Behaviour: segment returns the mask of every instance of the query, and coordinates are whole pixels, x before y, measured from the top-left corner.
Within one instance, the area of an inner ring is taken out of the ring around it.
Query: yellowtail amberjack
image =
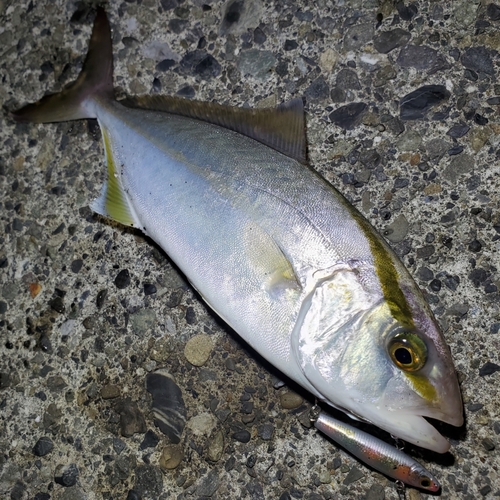
[[[272,110],[248,110],[162,97],[142,97],[124,104],[114,100],[112,77],[112,51],[109,25],[104,11],[99,8],[86,61],[79,79],[60,93],[46,97],[13,113],[18,121],[49,122],[97,117],[102,133],[109,177],[100,196],[91,206],[97,213],[143,231],[164,249],[206,301],[239,334],[268,361],[319,399],[361,420],[368,421],[409,442],[442,453],[449,449],[449,442],[423,417],[431,417],[460,427],[463,421],[461,397],[449,349],[420,291],[395,254],[356,209],[326,181],[305,165],[305,129],[301,99]]]

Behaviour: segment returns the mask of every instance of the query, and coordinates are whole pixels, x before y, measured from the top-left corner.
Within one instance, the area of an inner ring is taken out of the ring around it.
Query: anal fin
[[[113,155],[113,151],[110,137],[105,128],[101,125],[102,134],[105,151],[108,174],[108,178],[103,187],[100,196],[91,203],[90,208],[104,217],[109,218],[127,226],[133,227],[137,226],[135,217],[124,192],[120,180],[120,173],[118,169]]]

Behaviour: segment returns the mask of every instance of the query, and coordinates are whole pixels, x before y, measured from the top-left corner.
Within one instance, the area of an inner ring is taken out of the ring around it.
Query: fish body
[[[108,22],[103,11],[99,8],[87,58],[80,79],[62,92],[12,113],[17,120],[40,122],[96,117],[101,128],[109,175],[100,197],[91,206],[96,212],[143,231],[163,248],[215,312],[267,360],[318,398],[359,419],[366,420],[405,440],[444,453],[450,445],[423,417],[427,416],[456,425],[462,425],[462,403],[449,349],[418,287],[394,253],[355,208],[345,198],[303,162],[303,102],[296,100],[278,110],[258,112],[156,98],[125,105],[113,99],[111,47]],[[266,128],[278,122],[283,130],[269,133]],[[160,110],[148,109],[159,103]]]

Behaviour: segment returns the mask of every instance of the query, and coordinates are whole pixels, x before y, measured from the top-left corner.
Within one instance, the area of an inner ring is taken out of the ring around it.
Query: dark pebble
[[[185,317],[187,323],[191,325],[196,324],[196,314],[194,309],[192,306],[188,306],[186,310]]]
[[[290,495],[290,494],[287,490],[280,495],[279,500],[290,500],[293,498]]]
[[[152,404],[155,424],[174,444],[178,444],[186,423],[186,409],[181,390],[171,375],[165,370],[159,370],[148,375],[146,382],[147,391],[151,393],[153,398]]]
[[[385,500],[385,493],[384,486],[380,484],[372,484],[363,500]]]
[[[175,61],[170,59],[166,59],[161,61],[156,65],[156,70],[159,71],[163,72],[166,71],[174,66],[175,66]]]
[[[359,102],[350,103],[335,110],[329,115],[330,120],[336,125],[345,130],[351,130],[360,124],[365,113],[368,107],[365,103]]]
[[[247,458],[246,465],[247,467],[252,468],[254,467],[257,461],[257,459],[256,455],[251,455]]]
[[[489,485],[485,485],[479,490],[481,495],[484,497],[488,495],[492,490],[491,486]]]
[[[344,485],[349,485],[362,478],[364,475],[362,471],[356,467],[353,467],[349,472],[343,482]]]
[[[83,265],[83,260],[81,259],[76,259],[78,260],[74,260],[71,264],[71,271],[75,273],[78,273],[81,269]]]
[[[417,257],[420,259],[424,259],[428,258],[433,255],[435,251],[435,247],[432,245],[427,245],[425,246],[417,249]]]
[[[497,21],[500,20],[500,7],[494,3],[490,3],[487,7],[486,12],[489,19],[493,21]]]
[[[145,420],[143,414],[139,409],[137,403],[128,398],[127,398],[116,403],[115,409],[120,417],[120,431],[122,436],[126,437],[130,437],[137,433],[145,433],[147,429]]]
[[[218,76],[221,71],[221,66],[213,56],[202,50],[194,50],[196,51],[189,52],[184,56],[180,62],[180,67],[190,73],[200,76],[202,79],[207,80]]]
[[[163,492],[163,478],[161,470],[157,467],[150,465],[140,465],[135,471],[135,478],[134,491],[140,498],[144,496],[151,498],[159,498],[161,493]]]
[[[461,62],[465,68],[480,73],[484,73],[491,76],[494,76],[494,67],[490,52],[483,45],[478,47],[472,47],[465,50],[461,58]]]
[[[240,0],[233,0],[229,2],[226,5],[224,17],[221,26],[221,34],[226,34],[233,26],[237,25],[245,9],[245,4]],[[174,4],[177,5],[177,2]]]
[[[500,329],[500,323],[493,323],[490,327],[489,333],[491,334],[495,334],[499,333]]]
[[[330,89],[323,77],[319,77],[311,83],[309,87],[305,90],[305,95],[308,101],[310,100],[327,99],[330,93]]]
[[[432,291],[437,292],[439,292],[441,289],[442,284],[440,280],[438,279],[433,279],[429,285]]]
[[[381,32],[374,37],[373,42],[375,49],[380,53],[388,53],[394,49],[403,46],[410,40],[411,36],[409,32],[404,30],[400,28],[395,29],[390,31]]]
[[[286,51],[290,51],[295,49],[298,47],[298,43],[294,40],[286,40],[284,46],[284,50]]]
[[[170,308],[174,308],[178,306],[181,303],[184,292],[182,289],[179,288],[172,291],[169,296],[165,301],[166,306]]]
[[[254,30],[253,34],[253,38],[255,43],[260,45],[264,43],[267,39],[267,37],[264,32],[260,27],[258,27]]]
[[[28,497],[26,497],[26,486],[21,481],[17,481],[14,486],[11,490],[10,495],[10,499],[13,500],[23,500]]]
[[[498,435],[500,435],[500,421],[495,421],[493,424],[493,428],[494,432]]]
[[[495,448],[495,444],[492,439],[491,439],[487,437],[482,440],[482,444],[484,448],[488,451],[493,451]]]
[[[241,431],[237,431],[232,434],[232,438],[240,442],[244,443],[248,443],[250,440],[251,436],[249,431],[245,430],[239,430]]]
[[[142,500],[142,499],[141,495],[134,490],[129,490],[127,494],[126,500]]]
[[[476,287],[478,287],[486,281],[488,277],[488,275],[487,271],[481,268],[477,268],[473,270],[472,270],[468,277],[473,283]]]
[[[144,294],[147,296],[155,294],[157,291],[157,289],[155,285],[153,284],[146,283],[143,285],[144,289]]]
[[[241,412],[245,414],[251,414],[253,411],[254,407],[254,403],[250,401],[247,401],[243,403],[241,407]]]
[[[49,500],[51,499],[51,495],[47,493],[42,492],[38,492],[34,497],[33,500]]]
[[[216,469],[212,469],[214,470],[210,470],[206,476],[202,478],[196,490],[196,494],[202,497],[210,497],[216,492],[220,485],[219,477]]]
[[[434,277],[434,273],[430,269],[426,267],[423,267],[419,269],[418,273],[418,277],[424,281],[429,281],[433,279]]]
[[[146,433],[142,442],[140,445],[140,449],[143,450],[149,448],[154,448],[158,445],[159,440],[158,436],[151,430],[148,430]]]
[[[344,68],[338,72],[336,79],[336,83],[337,87],[347,91],[360,90],[361,86],[357,74],[352,69]]]
[[[441,277],[443,282],[446,287],[455,292],[457,288],[460,283],[460,278],[457,276],[453,276],[446,273],[444,273],[443,276],[439,276]]]
[[[46,455],[51,452],[54,446],[52,440],[48,437],[41,437],[37,442],[33,448],[33,453],[37,456],[41,457]]]
[[[481,115],[476,113],[474,116],[474,122],[479,125],[482,126],[487,125],[489,121],[487,118]]]
[[[409,3],[401,1],[397,1],[395,5],[399,15],[403,21],[408,21],[412,19],[418,12],[418,8],[416,3]]]
[[[124,289],[130,285],[131,280],[130,275],[128,269],[124,269],[119,272],[114,281],[115,285],[118,289]]]
[[[107,297],[108,292],[106,289],[102,289],[104,290],[99,291],[96,298],[96,305],[98,309],[101,309]]]
[[[394,186],[395,189],[400,189],[408,186],[409,184],[409,179],[399,177],[395,179]]]
[[[236,464],[236,460],[234,456],[231,456],[226,462],[224,466],[226,472],[229,472],[234,469],[234,468]]]
[[[55,311],[61,314],[65,311],[65,308],[63,300],[61,297],[55,297],[49,301],[49,306]]]
[[[431,68],[434,70],[438,70],[445,69],[447,66],[445,59],[434,49],[425,45],[406,45],[400,52],[396,61],[398,65],[405,68],[408,67],[416,68],[418,70],[427,70]]]
[[[189,98],[193,98],[196,93],[195,88],[189,85],[185,85],[179,89],[176,93],[179,96]]]
[[[500,365],[490,362],[486,362],[479,370],[479,375],[483,377],[484,376],[492,375],[494,373],[498,371],[500,371]]]
[[[258,428],[258,435],[261,439],[266,440],[270,440],[274,434],[275,426],[269,423],[266,423],[261,425]]]
[[[400,102],[400,116],[401,120],[415,120],[424,118],[427,112],[432,108],[446,100],[450,97],[450,93],[443,85],[425,85],[403,97]]]
[[[7,303],[3,301],[0,301],[0,314],[2,314],[6,312],[8,308],[7,305]]]
[[[37,343],[37,346],[44,352],[48,353],[52,353],[53,351],[52,345],[50,339],[46,334],[42,334],[39,339]]]
[[[482,248],[482,245],[478,240],[474,240],[470,242],[468,247],[470,251],[475,252],[480,252]]]
[[[462,123],[459,123],[454,125],[447,131],[447,135],[454,138],[458,138],[462,137],[467,134],[470,129],[470,126],[466,124]]]
[[[463,146],[456,146],[448,150],[448,155],[450,156],[454,156],[459,154],[463,152],[464,148]]]
[[[265,498],[262,486],[257,480],[253,480],[246,484],[245,488],[249,492],[251,500],[265,500]]]
[[[499,96],[495,96],[487,99],[487,103],[490,105],[500,105],[500,98]]]
[[[69,464],[68,466],[58,465],[56,469],[54,478],[55,482],[65,487],[70,487],[75,485],[78,479],[79,472],[76,464]]]
[[[484,405],[480,403],[472,403],[468,405],[467,408],[470,412],[476,412],[480,410],[484,407]]]

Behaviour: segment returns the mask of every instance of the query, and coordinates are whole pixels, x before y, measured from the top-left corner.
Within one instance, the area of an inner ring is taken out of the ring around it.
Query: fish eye
[[[424,342],[419,336],[414,333],[408,332],[397,333],[390,341],[388,348],[391,359],[397,367],[405,371],[410,372],[416,371],[420,369],[425,365],[427,358],[427,348]]]

